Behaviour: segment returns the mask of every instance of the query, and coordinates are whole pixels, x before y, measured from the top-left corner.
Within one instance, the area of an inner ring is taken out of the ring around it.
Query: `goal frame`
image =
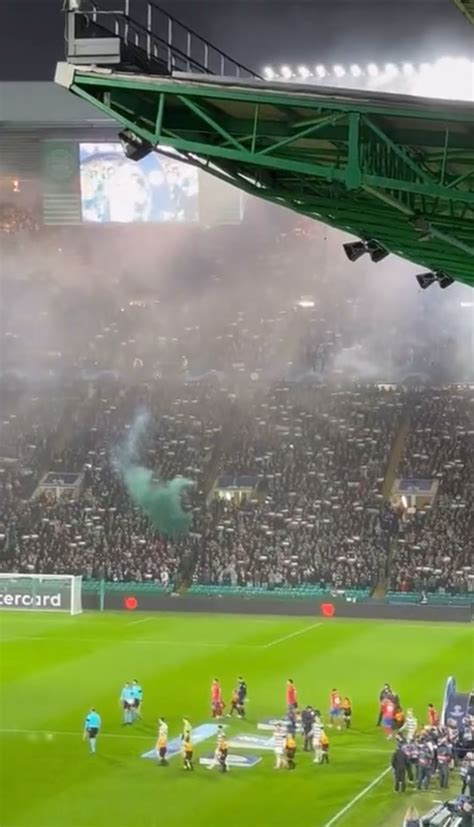
[[[23,595],[23,600],[17,600],[17,594],[8,595],[13,600],[4,603],[5,595],[0,594],[0,610],[35,611],[58,613],[67,613],[72,615],[76,615],[82,613],[82,575],[33,573],[32,574],[8,572],[0,572],[0,588],[2,583],[9,580],[13,581],[23,580],[28,581],[32,581],[33,585],[30,592],[32,599],[39,593],[33,584],[43,582],[61,582],[69,585],[69,608],[63,608],[51,605],[48,607],[46,599],[43,605],[38,606],[31,604],[25,604],[25,598]]]

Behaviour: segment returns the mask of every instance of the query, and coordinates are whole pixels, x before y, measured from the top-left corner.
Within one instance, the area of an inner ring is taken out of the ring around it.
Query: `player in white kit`
[[[317,710],[316,712],[313,724],[312,735],[312,740],[314,752],[314,763],[321,763],[322,757],[322,752],[320,740],[323,729],[323,725],[322,720]]]
[[[285,733],[283,728],[281,724],[276,724],[274,731],[274,741],[275,763],[275,769],[285,768],[286,762],[284,753],[285,747]]]

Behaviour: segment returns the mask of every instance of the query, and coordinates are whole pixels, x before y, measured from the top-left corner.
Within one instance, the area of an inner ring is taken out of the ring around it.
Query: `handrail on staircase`
[[[176,57],[182,60],[188,71],[192,68],[204,74],[215,74],[209,68],[195,59],[190,55],[184,52],[178,47],[154,32],[150,32],[144,25],[124,13],[122,16],[132,30],[137,30],[145,36],[151,35],[151,40],[160,44],[168,51],[168,58],[167,63],[170,74],[176,67]],[[225,75],[225,65],[226,55],[217,51],[221,58],[222,75]],[[140,46],[137,42],[133,43],[128,43],[128,33],[125,35],[128,45]],[[230,58],[227,58],[235,66],[242,67]],[[148,54],[151,57],[157,56],[152,52]]]
[[[147,0],[147,5],[151,6],[164,15],[171,21],[179,26],[206,46],[219,54],[226,60],[238,67],[250,76],[258,79],[260,76],[252,70],[235,60],[222,50],[191,28],[183,23],[164,9],[157,3],[152,0]],[[125,0],[125,1],[128,6],[132,0]]]
[[[162,63],[170,74],[177,69],[177,63],[182,63],[185,70],[208,74],[226,76],[227,65],[232,68],[231,76],[259,78],[258,75],[215,46],[209,41],[184,24],[152,0],[109,0],[116,8],[99,7],[93,0],[66,0],[65,9],[69,18],[87,20],[96,27],[88,34],[82,31],[82,37],[92,38],[97,31],[112,35],[122,41],[127,47],[137,49],[151,62],[158,61]],[[186,45],[183,49],[177,42],[177,34],[182,38],[184,33]],[[217,72],[211,65],[213,55],[218,58]],[[157,54],[159,45],[166,55]],[[196,56],[196,45],[203,58]],[[69,31],[73,31],[75,36],[76,29],[74,25]],[[159,26],[166,31],[160,31]]]

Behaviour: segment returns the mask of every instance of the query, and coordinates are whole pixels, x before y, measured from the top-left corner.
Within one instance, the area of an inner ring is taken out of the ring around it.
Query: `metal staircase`
[[[93,0],[65,0],[66,22],[65,28],[66,56],[68,63],[111,68],[118,71],[151,75],[171,76],[175,72],[214,75],[239,78],[257,78],[256,74],[233,59],[150,0],[101,0],[100,8]]]

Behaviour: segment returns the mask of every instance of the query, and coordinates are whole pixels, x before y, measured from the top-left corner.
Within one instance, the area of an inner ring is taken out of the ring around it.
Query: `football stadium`
[[[148,0],[41,0],[8,0],[5,24],[0,27],[0,401],[0,827],[299,827],[474,827],[474,453],[474,5],[472,0],[326,0],[164,4]]]

